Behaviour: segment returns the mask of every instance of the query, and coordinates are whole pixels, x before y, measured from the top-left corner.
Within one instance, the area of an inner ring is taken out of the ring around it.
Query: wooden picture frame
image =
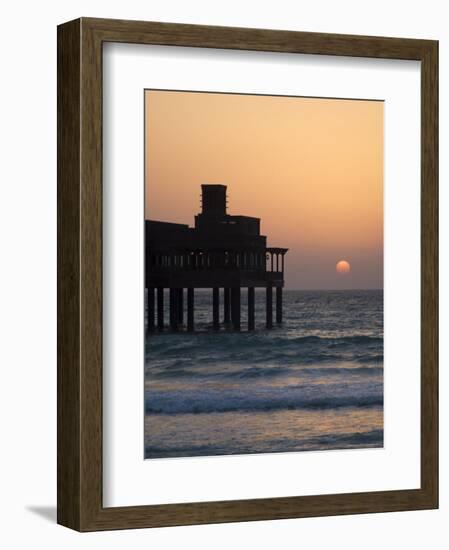
[[[164,23],[81,18],[58,26],[58,515],[58,523],[80,531],[152,527],[212,523],[428,509],[438,507],[438,213],[438,42],[426,40],[354,36],[240,28],[215,27]],[[102,501],[102,46],[104,42],[117,42],[327,55],[412,60],[421,61],[421,396],[421,485],[419,489],[210,502],[105,508]]]

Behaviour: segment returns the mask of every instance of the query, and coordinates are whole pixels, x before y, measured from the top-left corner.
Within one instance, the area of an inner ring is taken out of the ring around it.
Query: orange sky
[[[228,186],[228,213],[261,217],[261,233],[268,236],[268,245],[290,248],[286,258],[286,289],[306,289],[383,288],[383,102],[308,98],[160,91],[146,90],[146,128],[146,218],[192,224],[193,216],[200,211],[200,184],[205,183],[220,183]],[[335,266],[340,259],[351,263],[351,273],[343,275],[336,272]]]

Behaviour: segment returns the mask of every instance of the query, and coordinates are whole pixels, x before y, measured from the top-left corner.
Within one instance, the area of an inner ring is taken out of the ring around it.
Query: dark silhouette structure
[[[282,323],[282,291],[284,284],[284,257],[288,249],[267,247],[267,237],[260,234],[260,218],[227,214],[226,185],[202,185],[202,211],[195,216],[195,223],[193,228],[183,224],[146,220],[145,227],[145,282],[148,304],[148,331],[164,330],[164,289],[169,289],[169,327],[176,332],[184,323],[185,310],[187,314],[187,330],[194,331],[194,289],[199,288],[212,288],[212,316],[214,329],[218,330],[220,326],[220,288],[223,294],[223,323],[237,331],[241,329],[241,288],[248,288],[248,330],[255,330],[255,287],[266,287],[266,328],[273,328],[273,288],[276,288],[276,323]],[[187,295],[187,303],[185,307],[185,288]]]

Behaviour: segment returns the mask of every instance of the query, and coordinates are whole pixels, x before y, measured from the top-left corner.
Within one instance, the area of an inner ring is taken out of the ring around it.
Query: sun
[[[345,260],[340,260],[336,265],[336,269],[337,273],[342,274],[348,274],[351,270],[351,268],[350,263]]]

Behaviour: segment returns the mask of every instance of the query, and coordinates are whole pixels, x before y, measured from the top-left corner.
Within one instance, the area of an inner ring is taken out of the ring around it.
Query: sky
[[[268,246],[289,247],[285,264],[285,288],[290,289],[367,289],[383,287],[383,130],[384,103],[379,101],[146,90],[145,97],[145,218],[193,225],[193,216],[200,211],[201,183],[227,184],[228,214],[261,217],[261,234],[268,236]],[[350,262],[350,273],[337,273],[336,264],[342,260]]]

